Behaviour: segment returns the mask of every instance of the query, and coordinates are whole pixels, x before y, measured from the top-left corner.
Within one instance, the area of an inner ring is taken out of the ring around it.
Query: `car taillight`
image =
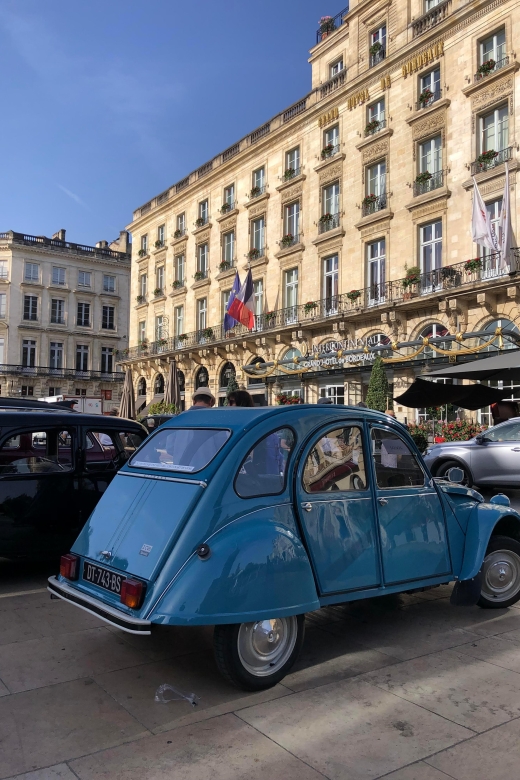
[[[143,601],[146,587],[144,582],[130,578],[123,581],[121,587],[120,599],[123,604],[133,609],[138,609],[141,605]]]
[[[79,556],[78,556],[71,553],[61,556],[60,565],[60,575],[70,580],[77,580],[79,575],[79,563],[80,559]]]

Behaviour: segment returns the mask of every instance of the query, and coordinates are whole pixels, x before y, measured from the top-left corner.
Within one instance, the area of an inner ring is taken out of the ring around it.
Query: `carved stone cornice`
[[[512,71],[509,76],[492,82],[487,89],[483,89],[474,93],[471,99],[471,109],[474,114],[505,99],[512,101],[514,89],[514,74]]]
[[[312,244],[317,245],[329,240],[339,237],[342,237],[346,234],[344,229],[341,225],[338,227],[330,230],[320,234],[314,239],[313,238]]]
[[[427,117],[433,113],[437,110],[442,109],[447,109],[451,103],[450,99],[446,98],[446,99],[439,100],[434,103],[430,106],[426,108],[420,109],[415,111],[407,118],[404,120],[410,125],[412,125],[418,121]]]
[[[520,63],[516,61],[484,77],[478,81],[471,84],[461,90],[464,95],[469,96],[473,95],[481,91],[486,92],[494,87],[495,84],[500,83],[504,80],[509,80],[508,77],[515,73],[520,67]]]
[[[423,194],[416,197],[404,207],[410,211],[413,211],[427,203],[429,203],[438,200],[444,200],[443,205],[439,204],[439,208],[446,208],[447,206],[446,200],[451,196],[451,191],[447,189],[447,186],[445,186]]]
[[[298,183],[303,182],[306,178],[305,174],[302,173],[297,176],[295,176],[282,182],[279,186],[275,187],[276,191],[281,192],[287,188]]]
[[[209,287],[211,280],[208,276],[207,278],[200,280],[194,282],[191,289],[196,290],[201,289],[199,288]]]
[[[177,247],[184,242],[187,242],[189,237],[187,233],[185,235],[178,238],[173,238],[173,240],[169,244],[173,247]]]
[[[254,218],[266,213],[267,209],[267,199],[264,199],[263,202],[257,204],[253,207],[249,209],[249,215],[248,213],[249,218]]]
[[[319,185],[320,187],[330,182],[342,177],[343,169],[343,165],[342,161],[339,161],[334,165],[329,166],[320,172],[319,177]]]
[[[209,240],[210,232],[211,226],[212,228],[212,223],[208,222],[207,223],[199,227],[192,231],[192,235],[196,236],[197,243],[201,243],[205,241],[205,240]]]
[[[185,285],[182,286],[177,288],[173,288],[171,294],[170,292],[169,297],[176,298],[185,297],[187,293],[187,289]]]
[[[219,223],[221,223],[231,217],[235,217],[239,213],[239,209],[235,208],[223,213],[224,214],[221,213],[219,217],[216,217],[215,221]]]
[[[362,157],[363,165],[371,161],[388,155],[389,151],[389,136],[381,140],[378,140],[364,148],[362,152]]]
[[[209,242],[210,238],[210,231],[209,229],[198,233],[195,237],[196,243],[197,245],[202,244]]]
[[[359,150],[361,150],[373,143],[383,140],[392,136],[394,131],[390,128],[387,128],[365,138],[355,146]]]
[[[220,230],[222,233],[227,232],[235,228],[237,224],[237,218],[236,214],[239,212],[236,210],[233,212],[234,216],[229,217],[224,221],[220,222]]]
[[[269,263],[269,259],[266,255],[255,260],[248,260],[243,264],[242,269],[248,270],[249,268],[254,269],[260,267]]]
[[[293,201],[301,198],[303,191],[303,182],[297,184],[290,188],[284,190],[281,194],[281,202],[284,203],[289,201]]]
[[[341,162],[346,159],[346,153],[338,153],[330,157],[327,158],[314,167],[314,171],[319,173],[324,169],[334,163]]]
[[[476,174],[475,177],[482,195],[489,192],[504,188],[505,180],[504,174],[505,172],[505,164],[503,163],[486,171]],[[516,180],[517,172],[520,168],[520,161],[512,159],[508,161],[508,165],[510,176],[510,188],[512,188]],[[473,188],[473,180],[469,179],[462,182],[462,186],[466,191]],[[500,177],[499,182],[496,180]]]
[[[163,246],[153,250],[153,253],[156,258],[156,260],[159,259],[163,259],[158,257],[161,253],[165,253],[167,249],[167,247],[166,242]]]
[[[230,268],[220,272],[216,277],[216,280],[220,282],[230,278],[234,276],[236,274],[236,270],[237,270],[235,266],[231,266]]]
[[[387,208],[361,218],[362,219],[353,226],[360,230],[366,226],[373,223],[385,221],[385,222],[393,218],[394,214],[389,208]]]
[[[278,258],[283,258],[289,255],[296,253],[300,253],[305,250],[305,245],[300,242],[293,245],[282,249],[278,252],[274,254],[274,257]]]
[[[262,194],[251,199],[243,205],[249,210],[253,207],[260,203],[264,206],[264,210],[268,207],[266,202],[270,197],[270,193],[266,191]]]
[[[420,119],[412,124],[412,135],[414,141],[431,135],[437,131],[444,130],[446,126],[447,116],[445,107],[430,113],[425,117]]]

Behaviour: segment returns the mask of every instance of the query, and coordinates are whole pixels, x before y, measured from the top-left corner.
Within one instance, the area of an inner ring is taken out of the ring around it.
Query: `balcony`
[[[477,160],[471,163],[471,174],[472,176],[492,169],[504,163],[512,158],[512,151],[513,147],[510,146],[500,151],[490,150],[481,154],[477,159]]]
[[[201,228],[207,225],[209,221],[209,216],[207,215],[203,215],[205,216],[200,216],[195,220],[194,225],[194,226],[196,230]]]
[[[364,199],[362,203],[362,216],[364,217],[370,215],[387,208],[387,197],[386,192],[378,196],[372,195],[367,195]]]
[[[334,17],[323,17],[320,22],[320,26],[316,34],[316,42],[317,44],[326,39],[331,34],[337,30],[345,21],[345,17],[349,11],[349,5]]]
[[[414,197],[422,195],[432,191],[441,187],[444,185],[444,170],[431,174],[427,172],[419,175],[413,185],[413,193]]]
[[[249,201],[259,197],[264,194],[265,194],[267,186],[266,184],[262,185],[254,185],[248,195]]]
[[[340,152],[340,143],[334,144],[330,143],[323,148],[321,152],[321,160],[324,161],[331,158]]]
[[[483,79],[487,76],[509,65],[509,57],[505,57],[499,61],[495,61],[491,59],[481,65],[478,70],[476,74],[474,74],[474,82],[478,82]]]
[[[369,64],[370,68],[374,67],[380,63],[385,59],[385,49],[382,45],[378,50],[370,54],[369,60]]]
[[[323,214],[318,223],[318,233],[322,234],[340,226],[340,213],[332,214]]]
[[[54,252],[64,252],[84,256],[103,259],[109,259],[121,261],[131,261],[131,254],[120,252],[103,247],[95,247],[73,243],[58,239],[19,233],[12,231],[0,233],[0,239],[14,244],[18,244],[52,250]]]
[[[173,238],[176,240],[186,236],[186,228],[184,227],[179,227],[174,231]]]
[[[202,270],[197,270],[194,275],[193,277],[196,283],[204,280],[208,278],[208,272],[207,268]]]
[[[307,98],[304,98],[296,103],[287,110],[283,112],[282,117],[282,122],[285,123],[302,113],[306,110]]]
[[[202,344],[214,344],[248,336],[293,325],[313,325],[317,322],[356,313],[376,306],[400,304],[414,299],[442,293],[451,294],[455,291],[466,286],[500,280],[509,281],[509,277],[520,273],[520,248],[512,248],[509,260],[509,267],[500,268],[500,252],[418,274],[413,279],[404,278],[375,285],[319,300],[264,313],[256,316],[254,328],[250,331],[240,323],[227,333],[221,324],[170,338],[116,352],[116,360],[120,363],[191,348],[198,347]],[[116,381],[123,381],[124,374],[119,373]],[[23,371],[49,371],[50,369],[31,369]],[[1,370],[10,368],[0,366]],[[17,367],[21,373],[23,367]]]
[[[219,213],[223,216],[228,213],[234,210],[236,207],[235,200],[228,202],[222,204],[221,208],[219,209]]]
[[[377,133],[386,128],[386,118],[379,119],[375,118],[370,120],[366,126],[364,133],[365,137],[373,136]]]
[[[412,22],[413,38],[417,37],[424,34],[444,20],[448,15],[451,0],[446,0],[443,2],[431,9],[425,14]]]
[[[287,233],[289,234],[284,235],[281,240],[277,242],[279,246],[281,251],[287,249],[296,245],[300,243],[300,233],[294,234]]]
[[[285,170],[283,175],[278,177],[281,182],[285,183],[301,175],[301,167],[294,168],[292,167]]]
[[[183,279],[176,279],[172,284],[172,288],[174,291],[177,290],[181,290],[185,289],[185,280]]]
[[[424,89],[415,105],[415,108],[417,111],[428,108],[432,105],[437,101],[441,99],[442,95],[442,88],[438,88],[433,91],[429,89]]]
[[[90,380],[124,382],[125,375],[122,371],[110,372],[109,373],[98,371],[35,366],[33,367],[18,365],[0,364],[0,374],[10,374],[34,376],[43,376],[58,377],[64,379],[74,379],[78,378]]]
[[[320,100],[326,97],[342,86],[345,82],[347,77],[347,70],[343,69],[338,73],[326,82],[319,87],[320,95]]]
[[[236,263],[236,258],[231,259],[227,260],[223,260],[219,263],[218,270],[219,268],[219,273],[224,273],[234,268]]]
[[[261,246],[262,247],[252,247],[245,256],[249,263],[257,260],[259,260],[265,256],[265,247]]]

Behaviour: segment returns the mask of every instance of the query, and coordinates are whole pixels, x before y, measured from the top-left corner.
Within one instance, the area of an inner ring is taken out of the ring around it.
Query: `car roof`
[[[31,425],[46,426],[58,423],[65,426],[84,425],[108,428],[121,428],[123,424],[128,430],[131,426],[137,430],[143,430],[143,426],[137,422],[123,418],[100,415],[77,413],[72,413],[64,409],[55,409],[5,408],[0,407],[0,426],[4,428]]]

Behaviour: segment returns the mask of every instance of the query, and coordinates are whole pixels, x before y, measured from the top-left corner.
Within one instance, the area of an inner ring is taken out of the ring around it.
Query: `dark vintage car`
[[[68,550],[115,474],[147,436],[146,431],[139,423],[112,417],[80,414],[65,408],[35,403],[33,409],[27,404],[16,406],[0,400],[0,559],[41,559],[55,557]]]

